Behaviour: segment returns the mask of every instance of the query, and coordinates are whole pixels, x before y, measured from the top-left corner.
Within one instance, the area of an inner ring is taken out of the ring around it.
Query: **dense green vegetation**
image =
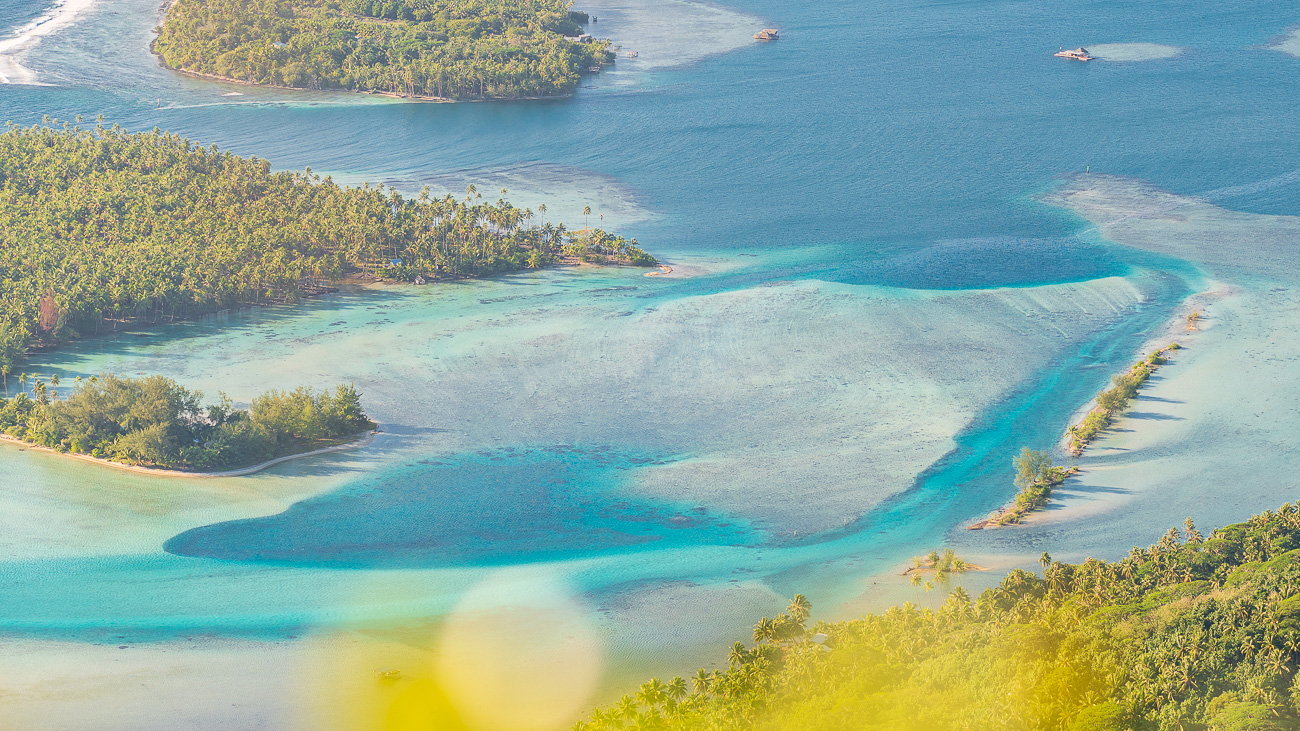
[[[23,391],[5,400],[0,408],[0,428],[9,436],[63,452],[72,452],[132,464],[200,471],[239,467],[332,444],[374,427],[361,408],[359,393],[350,386],[340,385],[332,392],[315,393],[306,387],[289,392],[270,391],[254,399],[247,410],[236,409],[223,393],[216,403],[201,408],[202,395],[160,375],[134,379],[108,375],[77,382],[67,398],[60,398],[57,376],[48,382],[22,375]]]
[[[572,235],[561,225],[531,223],[533,211],[519,209],[502,200],[489,205],[472,186],[466,199],[432,198],[425,192],[413,201],[383,187],[345,188],[309,172],[272,172],[266,161],[198,147],[175,135],[157,132],[129,134],[116,127],[84,130],[10,126],[0,137],[0,372],[11,373],[27,348],[115,329],[126,323],[164,321],[243,305],[292,301],[319,291],[323,283],[355,272],[408,281],[484,275],[578,259],[651,265],[657,262],[631,242],[595,229]]]
[[[689,691],[684,680],[653,681],[574,727],[581,729],[738,729],[844,730],[1033,729],[1079,731],[1271,731],[1300,728],[1300,504],[1294,503],[1202,537],[1189,518],[1183,531],[1172,529],[1153,546],[1133,549],[1123,560],[1065,564],[1043,554],[1041,576],[1018,569],[975,599],[958,586],[933,606],[902,605],[852,621],[806,625],[808,605],[802,598],[776,618],[759,621],[752,645],[735,644],[723,670],[699,670]]]
[[[1042,508],[1047,502],[1054,487],[1060,485],[1071,475],[1077,472],[1077,468],[1066,468],[1053,465],[1050,455],[1046,452],[1035,450],[1025,447],[1012,462],[1016,470],[1015,485],[1020,489],[1012,505],[991,515],[987,522],[994,525],[1006,525],[1020,523],[1026,514]]]
[[[1167,362],[1166,353],[1180,349],[1179,344],[1173,343],[1150,354],[1143,360],[1132,366],[1128,372],[1113,378],[1113,387],[1099,394],[1096,400],[1097,405],[1080,424],[1069,426],[1070,452],[1076,457],[1081,455],[1091,441],[1111,424],[1137,394],[1139,390],[1156,370]]]
[[[585,14],[569,12],[569,0],[179,0],[169,6],[153,49],[172,68],[255,83],[314,89],[342,89],[439,98],[508,98],[553,96],[571,93],[584,68],[615,60],[607,41],[577,42],[565,38],[581,36]]]
[[[964,573],[973,567],[963,559],[956,556],[952,548],[945,548],[942,552],[932,551],[925,557],[913,557],[912,564],[904,574],[910,574],[910,583],[913,587],[922,588],[928,593],[937,587],[944,587],[948,586],[954,574]],[[927,579],[922,575],[933,571],[932,579]]]

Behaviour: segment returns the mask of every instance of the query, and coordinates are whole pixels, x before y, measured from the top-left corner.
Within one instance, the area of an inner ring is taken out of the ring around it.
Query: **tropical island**
[[[349,384],[318,393],[304,386],[288,392],[270,391],[254,399],[248,409],[237,409],[223,393],[213,405],[201,406],[202,395],[160,375],[135,379],[106,375],[77,381],[67,398],[60,398],[57,375],[48,382],[22,375],[23,391],[3,401],[0,411],[0,427],[8,438],[60,452],[81,455],[123,464],[191,472],[233,470],[276,459],[346,444],[376,426],[362,410],[359,393]]]
[[[507,99],[564,96],[574,91],[584,70],[615,61],[608,41],[596,41],[582,31],[588,15],[569,10],[570,0],[253,0],[177,0],[168,5],[152,48],[166,66],[183,72],[245,83],[307,89],[335,89],[434,100]]]
[[[1133,365],[1128,372],[1112,377],[1112,387],[1100,393],[1096,399],[1096,405],[1079,424],[1072,425],[1067,431],[1071,456],[1080,456],[1095,437],[1111,425],[1115,419],[1125,410],[1156,370],[1167,363],[1170,352],[1180,350],[1181,346],[1176,342],[1151,352],[1147,357]],[[1189,329],[1199,317],[1199,312],[1188,316]]]
[[[659,262],[630,240],[593,228],[570,233],[563,224],[533,223],[534,211],[516,208],[503,199],[488,204],[472,185],[464,199],[430,197],[427,190],[412,200],[385,186],[344,187],[310,172],[272,172],[269,162],[198,146],[177,135],[156,131],[131,134],[115,126],[87,130],[66,126],[9,127],[0,136],[0,320],[0,377],[9,377],[29,349],[142,324],[166,322],[243,306],[288,303],[328,291],[330,283],[349,277],[418,282],[465,278],[578,262],[654,266]]]
[[[1018,569],[976,598],[957,586],[942,600],[920,607],[910,602],[853,620],[806,625],[812,605],[800,595],[776,619],[764,618],[755,628],[752,644],[737,642],[719,670],[700,669],[692,679],[652,680],[573,727],[579,731],[637,728],[735,730],[1032,728],[1089,731],[1169,730],[1279,731],[1300,726],[1300,504],[1290,503],[1202,537],[1190,519],[1148,548],[1133,548],[1123,560],[1062,563],[1043,553],[1041,575]]]
[[[1182,349],[1176,342],[1153,351],[1136,363],[1126,373],[1112,377],[1112,387],[1099,393],[1095,400],[1096,406],[1090,410],[1081,422],[1070,426],[1066,432],[1069,454],[1074,457],[1081,456],[1094,439],[1112,424],[1129,405],[1156,370],[1167,363],[1170,353]],[[1020,523],[1028,513],[1043,509],[1054,489],[1080,470],[1077,466],[1067,468],[1053,465],[1050,455],[1046,452],[1025,447],[1013,461],[1016,472],[1015,483],[1019,490],[1012,503],[967,527],[973,530],[992,528]],[[1200,316],[1198,312],[1188,316],[1189,330]]]

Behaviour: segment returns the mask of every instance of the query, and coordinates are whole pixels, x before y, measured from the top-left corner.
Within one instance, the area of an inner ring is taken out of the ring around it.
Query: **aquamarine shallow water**
[[[22,520],[65,520],[72,538],[26,537],[14,517],[0,578],[0,629],[20,636],[153,639],[202,633],[277,637],[358,620],[354,587],[380,574],[427,590],[373,615],[439,616],[490,567],[560,565],[574,591],[593,606],[615,606],[650,587],[760,581],[780,595],[803,591],[828,608],[859,595],[863,578],[948,540],[960,524],[1003,503],[1011,493],[1009,459],[1023,444],[1051,445],[1068,419],[1204,281],[1194,264],[1113,244],[1082,219],[1034,198],[1082,169],[1132,177],[1245,212],[1300,211],[1300,148],[1277,143],[1300,134],[1300,60],[1261,47],[1300,19],[1278,3],[882,3],[733,3],[733,7],[783,29],[781,42],[748,46],[689,65],[603,74],[573,99],[535,103],[424,105],[215,85],[177,78],[158,68],[145,49],[157,5],[143,0],[106,1],[76,27],[43,41],[27,61],[51,87],[0,87],[0,117],[22,123],[100,114],[131,129],[164,128],[293,170],[309,166],[347,180],[386,181],[408,190],[498,179],[573,223],[585,201],[693,277],[645,279],[636,272],[549,272],[439,288],[347,292],[294,309],[236,313],[156,331],[86,342],[37,359],[33,368],[67,374],[159,372],[245,400],[264,388],[354,380],[387,433],[366,452],[299,463],[214,489],[263,494],[250,508],[190,504],[186,487],[94,472],[4,448],[0,476],[23,491]],[[1152,62],[1075,64],[1050,58],[1051,46],[1133,41],[1182,47],[1181,55]],[[753,607],[715,608],[725,632],[699,644],[705,652],[743,634]],[[595,3],[603,31],[618,36],[622,11]],[[1014,553],[1032,544],[999,535],[1000,548]],[[680,671],[684,655],[664,652],[663,666]]]

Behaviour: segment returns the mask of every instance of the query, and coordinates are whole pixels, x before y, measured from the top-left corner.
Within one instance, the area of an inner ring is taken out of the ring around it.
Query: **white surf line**
[[[94,5],[97,0],[62,0],[55,7],[52,14],[42,17],[18,29],[17,35],[0,41],[0,84],[37,84],[35,72],[19,63],[17,56],[35,46],[43,38],[71,25],[79,15]]]

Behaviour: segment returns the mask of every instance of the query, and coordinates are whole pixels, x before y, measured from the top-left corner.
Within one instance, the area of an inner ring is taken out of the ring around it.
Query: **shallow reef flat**
[[[1048,547],[1065,558],[1118,557],[1130,546],[1148,543],[1152,526],[1171,527],[1191,516],[1205,529],[1245,519],[1264,506],[1295,499],[1294,455],[1300,447],[1300,382],[1294,377],[1300,360],[1300,340],[1294,336],[1295,313],[1300,306],[1300,279],[1291,263],[1300,240],[1300,218],[1233,212],[1206,200],[1178,196],[1131,179],[1091,176],[1076,178],[1048,198],[1095,222],[1106,237],[1127,245],[1181,256],[1199,265],[1209,278],[1203,290],[1184,303],[1182,316],[1198,310],[1203,315],[1191,331],[1182,317],[1154,335],[1152,346],[1176,341],[1186,345],[1146,386],[1129,411],[1078,461],[1084,472],[1059,489],[1052,508],[1032,518],[1027,526],[994,539],[987,536],[960,537],[978,550],[991,547],[1028,554]]]
[[[379,440],[384,464],[508,447],[531,448],[567,445],[656,455],[656,463],[630,467],[620,499],[666,500],[753,522],[768,534],[805,534],[839,527],[911,484],[915,476],[952,448],[955,433],[1082,338],[1121,318],[1144,297],[1140,278],[1112,277],[1085,283],[978,291],[917,291],[813,281],[785,282],[718,291],[696,280],[646,280],[638,270],[584,271],[528,275],[437,289],[391,288],[351,294],[290,312],[232,313],[221,323],[196,323],[146,337],[93,342],[52,356],[41,366],[67,375],[157,370],[214,395],[219,388],[239,400],[257,389],[298,383],[355,382],[388,435]]]

